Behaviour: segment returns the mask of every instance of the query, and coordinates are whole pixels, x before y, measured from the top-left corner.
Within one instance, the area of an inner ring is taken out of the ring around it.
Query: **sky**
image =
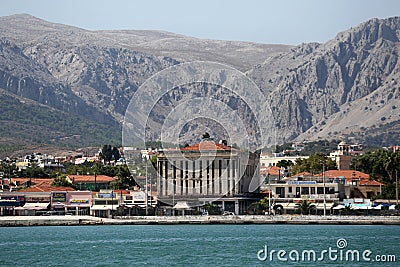
[[[400,0],[394,0],[250,0],[204,0],[200,1],[180,0],[116,0],[110,1],[96,0],[0,0],[0,16],[6,16],[15,14],[26,13],[48,21],[65,24],[91,30],[119,30],[123,29],[138,30],[162,30],[199,38],[244,41],[274,44],[287,44],[296,45],[305,42],[325,42],[335,37],[337,33],[346,30],[372,18],[385,18],[395,16],[400,16]]]

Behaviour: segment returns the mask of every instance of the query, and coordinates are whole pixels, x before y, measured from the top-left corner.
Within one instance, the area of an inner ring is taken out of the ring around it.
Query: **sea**
[[[214,225],[112,225],[90,226],[61,226],[5,227],[0,228],[0,266],[400,266],[400,226],[375,225]]]

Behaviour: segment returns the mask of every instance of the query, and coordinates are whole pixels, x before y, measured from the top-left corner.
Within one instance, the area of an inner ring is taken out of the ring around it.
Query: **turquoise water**
[[[41,227],[16,227],[0,228],[0,266],[311,266],[400,266],[400,226],[302,225],[126,225],[124,226],[63,226]],[[396,262],[390,262],[382,263],[361,261],[357,262],[330,260],[326,254],[325,262],[301,261],[279,261],[276,254],[270,259],[261,262],[257,256],[257,252],[268,246],[268,250],[284,250],[288,253],[293,250],[301,251],[305,249],[319,251],[330,248],[338,250],[337,243],[338,238],[345,238],[347,243],[346,249],[363,251],[369,249],[373,254],[369,258],[379,255],[396,255]]]

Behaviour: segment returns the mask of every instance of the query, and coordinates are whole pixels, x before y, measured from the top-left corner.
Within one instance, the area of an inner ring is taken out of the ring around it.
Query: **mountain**
[[[315,140],[323,138],[337,138],[341,136],[347,138],[355,138],[364,143],[372,134],[377,136],[392,129],[396,129],[400,121],[399,93],[400,89],[399,80],[400,17],[394,17],[386,19],[372,19],[354,28],[338,34],[335,38],[324,44],[313,43],[303,44],[291,49],[286,53],[271,58],[251,69],[247,73],[264,91],[269,98],[269,102],[272,108],[282,141],[301,140]],[[368,131],[374,128],[382,128],[382,133],[378,130]],[[398,130],[391,133],[399,137]]]
[[[146,79],[165,68],[184,62],[196,60],[211,60],[231,65],[243,71],[271,56],[286,50],[291,46],[279,45],[269,45],[241,42],[205,40],[159,31],[91,31],[45,21],[26,14],[0,17],[0,84],[2,101],[13,99],[21,105],[11,105],[0,119],[4,126],[0,130],[0,148],[11,144],[30,143],[48,143],[66,146],[83,145],[100,145],[106,140],[114,144],[121,144],[121,132],[120,127],[129,101],[136,90]],[[98,125],[99,129],[111,129],[118,134],[99,139],[97,135],[93,135],[93,128],[82,129],[78,138],[73,124],[58,131],[51,125],[54,120],[27,120],[22,128],[17,122],[17,118],[4,115],[25,112],[25,102],[38,106],[46,106],[49,112],[57,112],[65,117],[69,116]],[[29,126],[34,129],[46,125],[50,126],[45,132],[23,130]],[[19,130],[10,135],[14,120]],[[59,138],[53,139],[56,134]]]
[[[399,53],[400,23],[398,17],[383,19],[373,19],[339,34],[333,39],[324,44],[310,43],[297,46],[261,44],[242,42],[199,39],[160,31],[92,31],[45,21],[26,14],[0,17],[0,103],[1,107],[0,150],[25,145],[41,143],[63,146],[79,146],[100,145],[106,142],[117,144],[121,142],[121,125],[128,103],[139,86],[150,77],[163,69],[182,63],[196,60],[213,61],[229,65],[243,72],[261,88],[271,107],[278,132],[278,142],[297,140],[314,140],[322,138],[355,138],[359,141],[386,145],[399,139]],[[183,97],[184,88],[177,88],[176,92],[165,96],[157,110],[161,112],[175,107]],[[217,96],[238,107],[239,115],[251,124],[249,110],[232,97],[221,93]],[[187,126],[185,131],[195,130],[195,134],[187,134],[183,141],[189,142],[208,126],[201,122],[204,127],[193,125]],[[189,94],[206,96],[213,91],[198,85],[192,87],[202,89]],[[155,110],[154,119],[159,116]],[[251,131],[256,129],[250,125]]]

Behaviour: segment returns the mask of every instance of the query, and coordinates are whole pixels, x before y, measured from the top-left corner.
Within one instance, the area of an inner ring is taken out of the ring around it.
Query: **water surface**
[[[121,226],[112,225],[108,226],[55,226],[33,227],[6,227],[0,228],[0,266],[289,266],[320,266],[324,265],[337,266],[400,266],[400,254],[399,250],[400,234],[400,226],[343,225],[127,225]],[[271,261],[269,257],[264,261],[260,261],[257,256],[258,252],[268,246],[268,253],[272,250],[284,250],[288,253],[292,251],[314,250],[320,252],[329,248],[340,250],[337,246],[337,240],[343,237],[348,245],[341,251],[352,250],[372,250],[371,258],[377,255],[395,255],[397,262],[367,262],[363,261],[355,262],[329,260],[326,254],[324,262],[302,261],[279,261],[275,253]]]

